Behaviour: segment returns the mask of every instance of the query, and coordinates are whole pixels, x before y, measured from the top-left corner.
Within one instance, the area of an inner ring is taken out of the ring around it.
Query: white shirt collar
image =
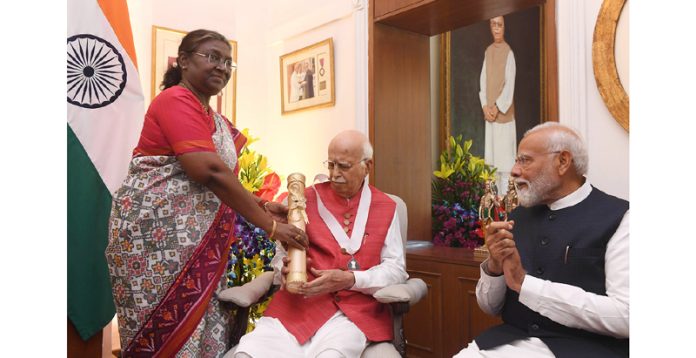
[[[592,190],[592,188],[586,177],[584,184],[576,190],[568,195],[548,205],[549,209],[553,211],[573,206],[581,202],[589,196]]]

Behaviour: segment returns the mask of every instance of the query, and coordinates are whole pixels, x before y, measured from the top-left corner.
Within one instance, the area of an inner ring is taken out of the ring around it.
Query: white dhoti
[[[500,195],[504,194],[502,191],[506,189],[509,176],[516,157],[516,131],[515,120],[505,123],[497,123],[485,122],[485,153],[484,158],[486,163],[497,167],[496,178],[496,184]]]
[[[237,347],[226,354],[225,358],[238,358],[290,357],[294,358],[317,357],[325,358],[342,357],[352,357],[359,358],[368,343],[366,337],[361,330],[339,310],[316,333],[310,340],[303,345],[299,344],[295,337],[287,331],[280,321],[271,317],[263,317],[258,321],[254,330],[242,337]]]

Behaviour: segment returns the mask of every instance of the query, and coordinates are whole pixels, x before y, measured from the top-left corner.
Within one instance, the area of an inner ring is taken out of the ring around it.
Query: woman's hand
[[[264,206],[266,210],[271,216],[273,219],[280,223],[287,223],[288,207],[287,206],[277,202],[272,202],[268,201]]]
[[[272,238],[293,247],[300,249],[308,249],[308,239],[306,233],[300,229],[290,224],[282,223],[278,222],[275,233]]]

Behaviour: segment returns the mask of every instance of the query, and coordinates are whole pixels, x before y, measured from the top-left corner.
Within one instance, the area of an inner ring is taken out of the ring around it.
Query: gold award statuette
[[[503,199],[503,205],[507,214],[508,214],[513,210],[519,205],[516,184],[513,177],[510,177],[508,181],[508,189],[506,194]]]
[[[500,198],[497,194],[497,188],[493,180],[488,180],[485,184],[485,191],[481,199],[478,211],[479,217],[482,224],[482,227],[484,234],[488,226],[492,221],[498,221],[500,212],[501,202]],[[506,213],[503,220],[507,220],[507,213]]]
[[[291,224],[304,231],[308,220],[306,214],[306,199],[304,195],[305,185],[305,176],[300,173],[293,173],[288,176],[288,223]],[[288,257],[290,260],[288,267],[289,271],[286,278],[286,289],[290,292],[295,294],[299,292],[299,288],[303,283],[307,282],[306,263],[306,251],[303,249],[298,249],[293,247],[289,247],[288,252]]]

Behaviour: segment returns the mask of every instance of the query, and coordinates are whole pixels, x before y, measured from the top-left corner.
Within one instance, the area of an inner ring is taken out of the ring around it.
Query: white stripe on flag
[[[125,178],[132,151],[136,144],[143,124],[144,100],[137,71],[126,51],[121,45],[96,0],[68,0],[68,38],[80,34],[90,34],[104,40],[113,45],[124,61],[127,75],[126,85],[119,97],[112,103],[99,108],[84,108],[68,102],[68,123],[85,149],[110,193],[114,193]]]

